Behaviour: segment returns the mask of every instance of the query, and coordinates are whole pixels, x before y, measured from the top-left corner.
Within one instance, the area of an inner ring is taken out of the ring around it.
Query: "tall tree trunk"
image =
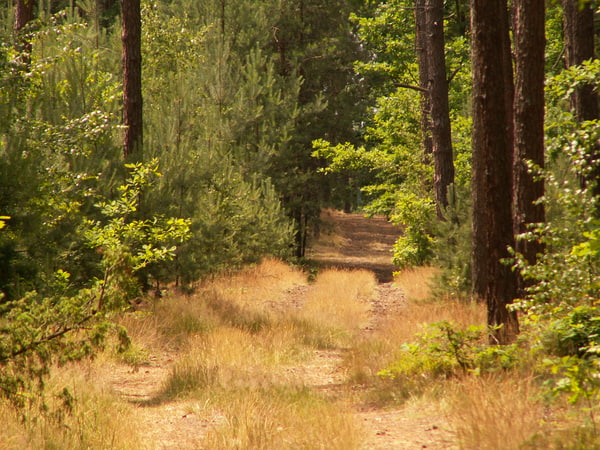
[[[141,81],[141,17],[140,0],[122,0],[122,9],[123,31],[122,37],[123,47],[122,59],[123,65],[123,87],[124,91],[123,100],[125,133],[124,142],[124,158],[129,159],[134,155],[140,155],[143,141],[142,96]]]
[[[472,270],[474,295],[486,302],[488,309],[488,325],[501,327],[493,333],[493,340],[499,343],[510,343],[518,333],[518,321],[515,313],[506,308],[516,296],[516,279],[513,271],[500,260],[509,256],[507,247],[514,245],[512,221],[512,140],[506,131],[511,129],[512,116],[507,105],[507,74],[511,71],[506,66],[506,58],[499,57],[499,47],[508,44],[508,14],[506,0],[471,0],[472,61],[473,65],[473,134],[472,139],[473,153],[472,176],[473,230]],[[501,49],[501,56],[508,49]]]
[[[567,67],[578,65],[587,60],[595,57],[594,46],[594,11],[590,3],[580,4],[579,0],[562,0],[563,12],[563,27],[566,50],[566,63]],[[572,106],[576,119],[581,122],[600,118],[600,114],[598,102],[598,95],[595,89],[597,84],[582,84],[575,89],[572,98]],[[596,145],[590,154],[586,158],[593,169],[582,180],[582,188],[592,182],[594,196],[600,196],[600,143],[596,143]],[[600,216],[600,205],[596,204],[596,214]]]
[[[434,185],[437,214],[439,218],[443,220],[443,211],[448,205],[448,186],[454,183],[454,170],[448,98],[448,83],[446,75],[446,69],[444,39],[444,0],[425,0],[426,21],[428,28],[428,37],[427,56],[429,72],[428,89],[430,94],[431,110],[431,129],[434,163]]]
[[[566,63],[567,67],[578,65],[587,60],[595,57],[594,46],[594,13],[590,2],[580,6],[580,0],[562,0],[563,10],[563,28],[564,34]],[[576,118],[581,121],[598,119],[599,115],[598,97],[594,90],[595,84],[583,84],[575,89],[572,100]]]
[[[33,19],[34,4],[38,2],[34,0],[16,0],[15,10],[14,29],[16,31],[20,31],[27,23]]]
[[[429,86],[429,60],[427,54],[428,43],[427,36],[428,32],[427,17],[425,9],[426,0],[415,0],[415,41],[416,51],[419,69],[419,86],[422,90],[420,91],[421,129],[425,163],[430,163],[433,152],[433,147],[431,133],[431,121],[430,116],[431,110],[431,106]]]
[[[26,24],[34,19],[34,4],[38,2],[34,0],[17,0],[15,7],[14,29],[15,33],[19,34]],[[24,36],[17,36],[18,42],[16,50],[20,53],[19,60],[28,71],[31,60],[31,56],[32,46],[30,41]]]
[[[544,180],[535,180],[533,175],[529,173],[526,162],[531,161],[538,166],[544,168],[544,77],[545,25],[545,3],[538,0],[516,0],[514,26],[516,66],[515,76],[514,131],[514,160],[513,167],[514,185],[513,189],[514,213],[513,222],[515,234],[525,233],[529,224],[545,222],[545,213],[543,204],[534,203],[544,195]],[[535,264],[538,254],[543,251],[543,246],[539,241],[519,240],[515,243],[517,251],[522,254],[530,264]],[[524,286],[519,276],[520,291]]]

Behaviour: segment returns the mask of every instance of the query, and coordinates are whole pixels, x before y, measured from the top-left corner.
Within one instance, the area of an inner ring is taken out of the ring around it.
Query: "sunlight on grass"
[[[229,389],[235,387],[256,387],[271,384],[277,376],[278,366],[295,362],[305,357],[307,353],[295,339],[294,330],[288,327],[281,327],[256,334],[230,327],[220,327],[208,335],[192,339],[189,344],[189,352],[181,357],[174,366],[163,388],[163,397],[172,398],[198,391],[224,388]]]
[[[307,389],[290,386],[253,390],[243,390],[236,392],[235,398],[223,405],[221,411],[225,418],[225,423],[209,432],[206,442],[207,448],[222,449],[295,449],[300,448],[345,449],[358,449],[362,440],[360,428],[351,412],[327,401]]]
[[[293,268],[278,259],[265,259],[260,264],[245,269],[230,276],[223,277],[203,283],[196,296],[202,296],[207,292],[211,292],[238,305],[258,308],[267,306],[279,302],[284,298],[283,294],[288,290],[296,286],[307,284],[306,276],[302,271]]]
[[[538,447],[535,443],[536,436],[541,436],[546,432],[544,425],[544,406],[540,399],[534,379],[507,375],[509,376],[468,377],[453,384],[448,396],[448,408],[447,413],[455,429],[461,448],[476,448],[484,450],[529,448],[549,448],[544,446]]]
[[[438,302],[419,302],[409,301],[404,309],[389,317],[374,333],[356,341],[346,356],[346,362],[349,368],[350,377],[353,382],[362,384],[366,383],[375,387],[371,393],[374,399],[380,399],[385,402],[395,400],[394,396],[398,394],[398,400],[402,401],[411,393],[409,385],[402,392],[394,393],[389,383],[384,382],[377,377],[377,373],[398,359],[403,349],[403,345],[415,341],[415,336],[425,331],[427,324],[444,320],[464,326],[475,324],[484,324],[486,319],[486,311],[483,305],[475,303],[467,303],[447,300]],[[418,386],[419,393],[422,387]]]
[[[440,275],[440,269],[428,266],[423,266],[405,269],[399,272],[395,273],[394,280],[394,284],[403,290],[407,299],[415,301],[427,300],[431,299],[432,293],[432,284],[435,278]]]
[[[377,283],[373,273],[365,270],[351,270],[329,269],[319,274],[312,290],[308,292],[305,304],[301,316],[316,322],[332,327],[336,327],[350,331],[356,331],[367,324],[369,318],[367,314],[371,307],[370,300],[374,294],[375,287]]]
[[[0,434],[0,448],[17,450],[30,449],[56,449],[87,448],[94,449],[115,448],[127,450],[139,449],[139,437],[135,422],[135,409],[104,388],[102,369],[94,363],[84,362],[54,369],[47,384],[46,407],[41,414],[35,401],[31,409],[27,409],[18,414],[4,401],[0,401],[0,416],[2,420],[2,430]]]

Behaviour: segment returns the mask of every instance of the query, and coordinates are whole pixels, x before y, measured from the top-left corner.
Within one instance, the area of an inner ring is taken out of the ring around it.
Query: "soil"
[[[393,281],[393,273],[395,268],[391,262],[392,248],[398,237],[402,232],[402,228],[391,225],[385,218],[379,216],[368,218],[363,215],[354,213],[347,214],[340,211],[330,210],[324,210],[321,215],[321,229],[318,237],[307,252],[307,257],[316,261],[317,264],[323,267],[335,267],[353,269],[365,269],[374,272],[381,284]]]
[[[372,320],[362,332],[370,333],[377,328],[380,320],[404,307],[405,301],[402,291],[392,284],[394,267],[391,263],[391,248],[402,230],[389,224],[384,218],[378,217],[368,219],[359,214],[347,214],[338,211],[326,210],[322,216],[321,236],[313,244],[307,256],[321,267],[335,267],[351,269],[361,268],[374,272],[378,280],[377,295],[372,301]],[[159,391],[177,354],[166,352],[153,356],[148,364],[138,369],[116,364],[111,369],[111,387],[121,396],[140,409],[136,414],[138,424],[144,435],[140,447],[154,449],[202,449],[202,439],[210,429],[220,423],[224,418],[206,415],[201,408],[189,401],[181,401],[153,404],[152,399]],[[366,436],[363,449],[454,449],[452,435],[444,415],[433,406],[424,406],[422,401],[414,405],[409,404],[397,409],[382,409],[372,405],[357,402],[351,406],[358,422],[362,424]],[[313,356],[301,365],[286,368],[288,375],[302,380],[305,385],[335,399],[347,379],[343,366],[343,349],[314,350]],[[309,286],[300,286],[288,293],[288,305],[292,308],[301,306]]]

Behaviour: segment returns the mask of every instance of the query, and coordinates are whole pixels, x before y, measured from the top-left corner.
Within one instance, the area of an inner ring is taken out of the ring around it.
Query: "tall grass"
[[[533,378],[525,378],[505,374],[501,376],[477,377],[468,377],[449,386],[447,414],[455,430],[461,448],[477,448],[483,450],[534,448],[547,448],[539,439],[545,440],[544,435],[551,431],[546,421],[544,405],[540,398],[538,386]]]
[[[215,413],[225,417],[224,422],[208,434],[206,448],[359,448],[361,431],[352,414],[346,407],[325,399],[304,382],[296,373],[302,362],[315,357],[314,349],[349,343],[349,337],[355,335],[366,322],[376,282],[373,274],[366,271],[324,271],[309,290],[301,307],[287,308],[285,315],[278,306],[286,301],[286,296],[293,287],[306,282],[297,272],[269,260],[265,264],[226,279],[214,280],[201,287],[198,301],[205,303],[210,311],[218,316],[218,325],[207,332],[188,337],[188,351],[174,364],[157,401],[187,397],[210,403]],[[265,317],[269,324],[255,329],[243,326],[241,317]]]
[[[428,266],[423,266],[421,267],[414,267],[405,269],[395,274],[394,279],[394,284],[403,290],[408,300],[415,301],[431,300],[432,292],[432,287],[436,279],[440,274],[441,272],[439,268]]]
[[[352,270],[330,269],[319,274],[314,284],[313,289],[308,292],[302,316],[324,326],[335,327],[352,331],[356,331],[367,325],[369,318],[368,313],[371,307],[370,301],[373,295],[377,282],[373,273],[365,270]]]
[[[260,390],[238,390],[233,400],[222,406],[222,411],[225,417],[224,424],[210,431],[206,440],[206,448],[223,449],[336,449],[344,450],[359,449],[362,441],[362,434],[360,426],[350,411],[337,404],[331,403],[305,388],[289,386],[273,386]]]
[[[110,391],[101,381],[102,367],[97,363],[83,362],[65,367],[54,369],[46,388],[46,398],[33,403],[30,409],[17,412],[4,401],[0,401],[0,418],[2,422],[2,428],[0,432],[0,448],[9,450],[40,449],[139,449],[139,430],[136,426],[134,408],[124,402]],[[41,409],[39,403],[44,399],[47,406]]]
[[[428,324],[445,320],[462,326],[486,324],[486,311],[484,305],[445,300],[437,302],[422,302],[408,301],[404,308],[387,318],[375,332],[356,341],[347,356],[347,362],[351,379],[358,383],[370,383],[378,386],[381,380],[377,377],[377,373],[398,359],[400,354],[403,350],[403,344],[414,342],[416,335],[423,333]],[[379,385],[385,391],[389,391],[389,385]]]
[[[182,400],[199,409],[212,427],[199,434],[203,448],[225,449],[240,448],[299,448],[348,449],[361,448],[364,432],[351,406],[367,402],[371,406],[402,408],[405,421],[416,411],[444,412],[453,430],[457,446],[468,449],[567,448],[597,448],[598,437],[583,419],[584,413],[568,403],[552,410],[540,400],[538,380],[523,368],[491,376],[456,375],[446,379],[410,374],[398,384],[382,378],[377,373],[399,359],[403,344],[410,343],[433,322],[450,321],[460,327],[485,324],[486,312],[482,304],[431,298],[430,279],[437,274],[431,267],[402,272],[395,281],[406,293],[406,305],[377,323],[377,329],[366,331],[376,284],[374,275],[366,270],[325,270],[310,287],[304,274],[276,260],[267,260],[260,265],[203,283],[194,296],[172,295],[148,306],[147,310],[125,315],[122,320],[132,338],[133,348],[120,359],[134,365],[144,364],[152,353],[177,350],[178,354],[152,407]],[[59,394],[64,385],[72,395],[46,396],[47,410],[40,415],[36,408],[17,414],[8,404],[0,402],[0,417],[3,421],[0,448],[12,449],[63,448],[118,449],[140,448],[135,406],[112,394],[109,386],[108,365],[101,362],[110,355],[101,355],[100,359],[55,369],[46,392]],[[336,361],[326,370],[336,370],[336,380],[347,373],[348,383],[328,391],[326,379],[333,379],[330,372],[320,374],[306,372],[318,367],[324,354]]]

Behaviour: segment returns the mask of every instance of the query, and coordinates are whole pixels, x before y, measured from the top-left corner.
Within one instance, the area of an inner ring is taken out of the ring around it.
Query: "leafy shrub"
[[[429,230],[431,226],[435,213],[435,207],[433,203],[430,199],[420,197],[413,193],[407,193],[401,192],[397,195],[391,221],[396,224],[404,226],[404,235],[399,238],[394,246],[394,252],[393,261],[395,265],[401,269],[408,267],[422,265],[430,261],[433,255],[433,238]]]
[[[428,325],[428,331],[418,336],[416,343],[404,345],[402,357],[390,366],[379,372],[379,377],[395,380],[400,380],[404,383],[408,382],[415,383],[415,379],[428,380],[452,377],[472,373],[477,374],[512,368],[518,363],[518,349],[517,345],[506,346],[493,346],[485,344],[484,341],[488,334],[485,327],[472,325],[462,329],[447,321],[442,321]]]
[[[151,263],[174,257],[175,246],[170,244],[183,241],[188,234],[188,221],[177,219],[132,220],[131,216],[137,209],[142,188],[148,185],[153,175],[157,175],[156,166],[130,165],[131,177],[120,189],[121,195],[117,200],[99,202],[103,215],[107,218],[105,222],[88,220],[83,226],[89,245],[99,250],[102,256],[103,278],[88,281],[89,285],[70,295],[69,284],[70,273],[60,270],[56,272],[54,283],[49,287],[49,295],[41,295],[34,291],[17,300],[7,301],[0,306],[0,394],[11,400],[15,406],[24,406],[44,388],[44,381],[53,363],[63,363],[89,356],[102,346],[108,333],[115,332],[118,336],[119,349],[123,350],[129,345],[129,339],[124,328],[117,325],[112,320],[115,314],[129,305],[128,300],[137,295],[139,287],[134,273]]]

